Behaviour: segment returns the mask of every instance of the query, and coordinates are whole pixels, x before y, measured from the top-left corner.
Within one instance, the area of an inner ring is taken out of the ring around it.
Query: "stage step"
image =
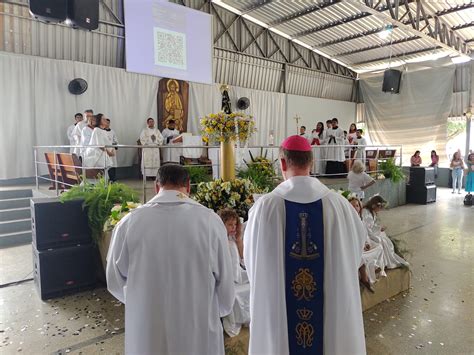
[[[32,235],[31,230],[27,230],[25,231],[21,231],[13,233],[10,233],[0,234],[0,249],[5,248],[22,245],[29,244],[32,242]]]
[[[23,219],[6,221],[0,222],[0,234],[13,233],[20,231],[31,230],[31,219],[29,218],[27,219]]]
[[[31,198],[32,196],[32,190],[23,189],[21,190],[4,190],[0,191],[0,200],[10,199],[19,198]]]
[[[18,198],[0,199],[0,210],[12,209],[17,208],[23,208],[30,207],[30,197],[21,197],[23,198]]]
[[[22,219],[26,219],[31,217],[31,211],[30,207],[24,207],[22,208],[16,208],[10,209],[0,210],[0,222],[16,220]]]
[[[4,190],[0,191],[0,248],[3,248],[31,243],[32,238],[31,225],[31,219],[30,200],[32,197],[32,190],[22,189],[12,189],[10,190]]]

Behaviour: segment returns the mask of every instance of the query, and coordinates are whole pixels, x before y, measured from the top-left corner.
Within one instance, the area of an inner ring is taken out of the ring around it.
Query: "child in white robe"
[[[386,202],[381,196],[375,195],[367,202],[362,212],[362,219],[363,223],[366,227],[370,240],[381,245],[382,245],[384,257],[384,264],[387,269],[393,269],[402,266],[408,266],[409,264],[400,256],[395,253],[393,243],[385,232],[385,227],[381,227],[377,222],[377,213],[384,209]]]
[[[224,209],[218,212],[218,213],[225,225],[227,231],[229,243],[229,249],[232,261],[235,287],[235,301],[232,313],[223,319],[223,326],[226,333],[231,337],[237,336],[240,332],[242,325],[249,324],[250,320],[249,300],[250,290],[247,274],[244,267],[243,254],[243,242],[242,238],[243,234],[241,223],[238,215],[233,209]]]
[[[369,291],[374,292],[372,285],[377,281],[376,272],[378,270],[380,270],[380,276],[386,276],[384,269],[384,262],[383,249],[381,245],[370,240],[367,235],[367,238],[362,255],[361,265],[359,269],[359,275],[361,283],[366,287]],[[356,196],[348,200],[357,212],[360,218],[363,209],[362,202]]]

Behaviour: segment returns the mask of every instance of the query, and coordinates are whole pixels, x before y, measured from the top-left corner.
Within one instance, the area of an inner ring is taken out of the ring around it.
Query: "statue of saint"
[[[167,93],[164,102],[165,113],[164,120],[164,127],[168,126],[168,122],[171,120],[175,121],[178,130],[181,132],[184,130],[183,123],[183,119],[184,115],[182,98],[179,92],[179,85],[177,81],[173,79],[167,80]]]

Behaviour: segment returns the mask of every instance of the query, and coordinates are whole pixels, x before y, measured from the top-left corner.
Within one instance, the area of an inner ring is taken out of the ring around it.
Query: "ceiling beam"
[[[259,1],[254,1],[254,3],[241,10],[242,11],[242,15],[247,14],[256,10],[262,7],[267,5],[273,1],[274,0],[257,0]]]
[[[357,0],[343,0],[343,2],[353,5],[363,12],[367,12],[386,22],[390,22],[392,25],[397,26],[402,30],[413,35],[417,35],[424,39],[428,40],[435,46],[439,46],[461,55],[470,53],[470,49],[466,45],[463,39],[453,33],[452,29],[439,17],[435,16],[435,29],[433,30],[431,23],[428,21],[425,9],[421,0],[416,0],[416,21],[409,26],[397,20],[394,15],[394,11],[382,13],[378,9],[367,6],[367,2],[364,4]],[[429,33],[427,34],[415,28],[419,28],[419,23],[421,20],[420,14],[421,14]],[[390,0],[387,0],[387,4],[391,4]],[[413,20],[411,17],[409,21]]]
[[[465,4],[458,5],[454,7],[453,7],[443,10],[437,11],[435,14],[435,16],[443,16],[452,13],[458,12],[466,9],[473,8],[474,8],[474,3],[467,3]]]
[[[341,53],[339,53],[332,56],[338,58],[341,57],[346,56],[363,52],[376,49],[404,43],[415,40],[420,39],[420,37],[418,36],[413,36],[411,37],[405,38],[390,42],[389,42],[382,44],[378,44],[362,48]]]
[[[324,3],[320,4],[316,4],[297,12],[295,12],[284,17],[277,19],[273,21],[268,24],[270,28],[275,27],[288,22],[292,21],[296,19],[307,15],[323,9],[336,4],[340,2],[340,0],[335,0],[333,1],[325,1]]]
[[[344,24],[361,19],[365,17],[367,17],[371,15],[371,13],[367,12],[361,12],[361,13],[351,16],[339,19],[335,21],[306,30],[302,31],[291,36],[293,40],[302,37],[324,30],[328,29]]]
[[[372,30],[367,31],[354,34],[344,37],[339,38],[335,40],[319,43],[321,44],[317,44],[312,48],[321,48],[330,46],[348,41],[359,38],[379,33],[385,30],[386,29],[382,27],[380,28],[376,28]],[[396,26],[394,26],[395,30]]]
[[[441,46],[437,46],[437,47],[421,49],[422,50],[417,50],[396,55],[388,56],[365,61],[352,64],[350,65],[353,66],[357,66],[371,63],[389,60],[417,54],[435,50],[443,48]]]
[[[474,26],[474,21],[472,21],[472,22],[459,25],[451,28],[452,31],[455,31],[467,28],[472,27]]]

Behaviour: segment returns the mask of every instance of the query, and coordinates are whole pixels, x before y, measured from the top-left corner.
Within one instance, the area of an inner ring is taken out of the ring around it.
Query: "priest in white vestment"
[[[84,128],[88,125],[90,120],[94,119],[93,110],[89,109],[84,111],[84,120],[81,121],[77,124],[72,132],[72,134],[74,141],[74,145],[79,146],[81,145],[83,140],[82,137],[82,132]],[[84,149],[80,148],[73,148],[73,153],[80,157],[82,157],[82,155],[84,151]]]
[[[142,151],[141,168],[142,174],[148,177],[156,177],[158,170],[160,166],[160,148],[143,148]],[[146,146],[158,146],[163,144],[163,137],[159,129],[155,127],[155,120],[151,117],[147,119],[147,127],[143,129],[140,135],[140,139],[141,145]]]
[[[366,233],[358,215],[345,198],[330,190],[316,179],[309,176],[312,160],[311,147],[304,137],[293,136],[286,139],[281,145],[280,164],[285,181],[270,193],[261,197],[251,209],[244,237],[244,257],[250,283],[250,333],[249,354],[288,354],[295,353],[337,355],[366,354],[358,274]]]
[[[230,314],[234,301],[234,285],[226,229],[220,218],[215,213],[188,197],[190,189],[189,172],[183,167],[172,163],[159,168],[157,195],[145,205],[133,211],[121,220],[114,230],[107,258],[107,289],[119,300],[125,304],[125,354],[151,354],[203,354],[215,355],[224,354],[223,330],[220,318]]]
[[[78,124],[83,121],[83,117],[82,113],[76,113],[75,116],[75,123],[69,126],[67,130],[67,135],[68,141],[70,146],[74,146],[76,145],[76,141],[74,135],[73,137],[73,132],[77,124]],[[70,153],[74,153],[75,150],[76,149],[71,147],[70,149]]]
[[[342,147],[345,143],[344,131],[338,127],[338,119],[333,117],[332,122],[332,128],[326,130],[326,145],[329,145],[326,149],[326,157],[327,161],[326,168],[326,174],[340,174],[345,172],[345,167],[344,163],[345,159],[344,147]]]

